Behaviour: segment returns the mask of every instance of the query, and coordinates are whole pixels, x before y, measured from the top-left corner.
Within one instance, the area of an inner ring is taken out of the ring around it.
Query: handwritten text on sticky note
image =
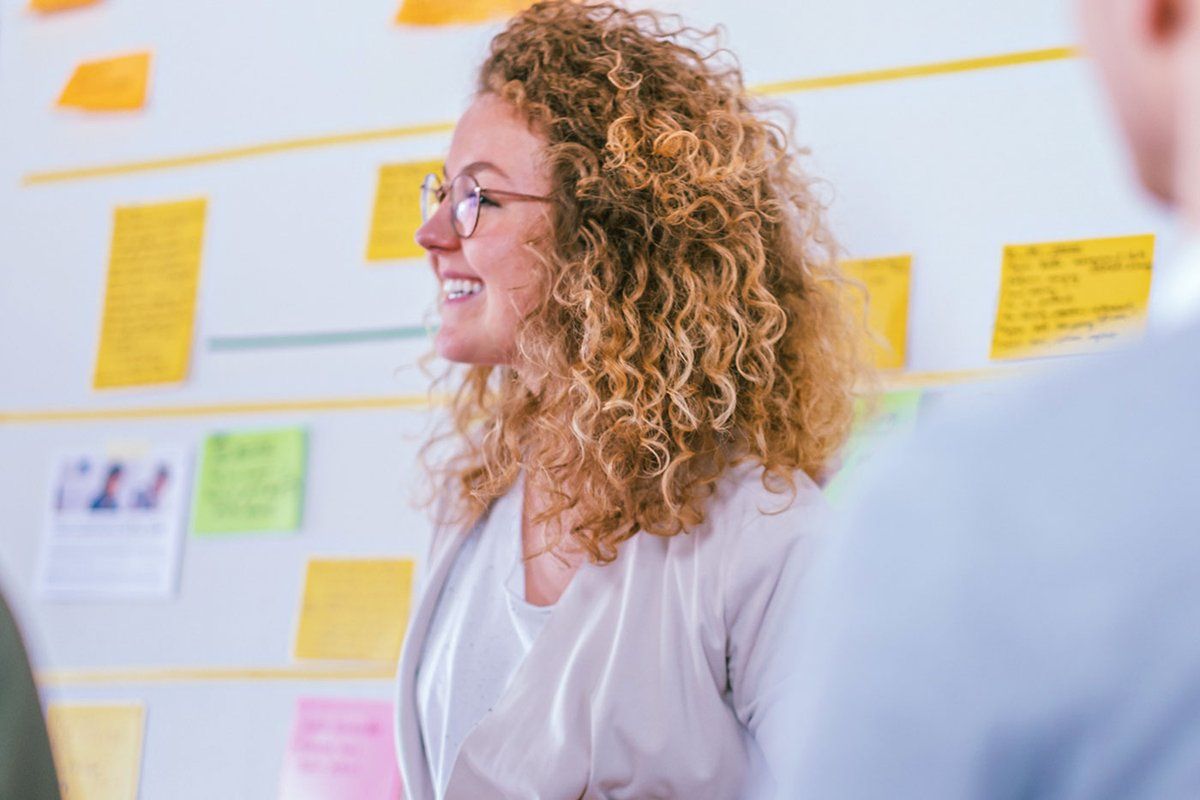
[[[385,701],[302,698],[298,701],[296,717],[283,766],[280,797],[337,800],[341,798],[377,798],[398,799],[401,794],[399,774],[392,744],[393,704]]]
[[[102,388],[178,382],[186,377],[190,357],[207,201],[198,200],[123,207],[116,209],[99,348],[94,377],[94,387]]]
[[[992,359],[1018,358],[1036,355],[1063,354],[1091,351],[1111,340],[1141,329],[1149,297],[1155,241],[1152,235],[1007,246],[1004,251],[999,299],[991,350]]]
[[[294,532],[300,525],[304,498],[307,434],[301,427],[276,430],[211,434],[205,441],[198,477],[194,509],[193,532],[198,535],[243,532]]]

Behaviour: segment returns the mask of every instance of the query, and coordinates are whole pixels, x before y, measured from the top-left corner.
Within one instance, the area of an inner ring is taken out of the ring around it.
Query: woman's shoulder
[[[819,486],[805,473],[798,471],[780,476],[766,471],[760,463],[744,462],[727,469],[718,482],[703,523],[677,539],[689,540],[679,553],[687,553],[702,594],[712,599],[711,611],[723,627],[729,631],[766,613],[774,598],[784,604],[793,593],[832,524],[832,513]],[[757,630],[758,621],[748,627]]]
[[[830,523],[830,509],[822,491],[812,478],[800,470],[782,474],[767,471],[760,462],[745,461],[728,468],[718,481],[708,506],[704,526],[716,533],[740,535],[769,531],[781,535],[797,536],[822,529]]]
[[[681,559],[689,563],[697,575],[706,575],[723,582],[734,572],[768,573],[797,558],[807,561],[807,554],[833,522],[831,512],[821,490],[811,478],[799,471],[783,476],[767,473],[760,463],[743,462],[728,468],[718,479],[704,509],[704,520],[667,539],[652,537],[657,543],[646,541],[643,546],[663,547],[668,559]]]

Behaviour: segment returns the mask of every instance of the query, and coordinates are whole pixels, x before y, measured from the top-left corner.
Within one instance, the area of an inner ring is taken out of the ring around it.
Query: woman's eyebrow
[[[468,174],[473,175],[482,171],[492,171],[505,178],[509,177],[506,172],[494,163],[486,161],[475,161],[463,168],[458,174]],[[444,166],[443,165],[443,174],[449,177]]]

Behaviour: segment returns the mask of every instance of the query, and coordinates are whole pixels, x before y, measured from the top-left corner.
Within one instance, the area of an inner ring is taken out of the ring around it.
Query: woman
[[[774,644],[826,513],[815,482],[846,437],[860,359],[817,205],[788,153],[786,135],[753,111],[737,71],[691,49],[653,13],[630,13],[614,5],[550,0],[519,14],[492,42],[475,98],[455,129],[443,176],[426,179],[426,220],[417,235],[441,284],[438,354],[468,367],[452,403],[454,456],[440,463],[433,551],[400,664],[398,744],[407,798],[734,797],[769,778],[767,764],[785,747],[773,699],[788,671]]]

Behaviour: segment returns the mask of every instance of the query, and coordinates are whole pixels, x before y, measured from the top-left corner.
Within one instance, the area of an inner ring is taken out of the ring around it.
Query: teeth
[[[447,279],[442,281],[441,289],[447,300],[451,300],[475,294],[483,289],[483,282],[467,279]]]

